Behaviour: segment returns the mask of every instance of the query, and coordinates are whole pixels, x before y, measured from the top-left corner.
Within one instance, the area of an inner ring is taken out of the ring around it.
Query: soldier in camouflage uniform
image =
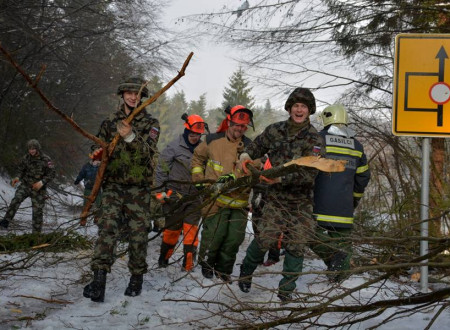
[[[139,113],[129,125],[124,121],[140,103],[141,97],[148,97],[147,87],[141,88],[144,82],[141,78],[130,78],[119,85],[117,94],[122,96],[123,102],[119,110],[104,121],[101,125],[98,137],[107,142],[111,142],[117,132],[121,136],[111,157],[104,176],[102,201],[103,213],[98,223],[99,231],[91,266],[94,273],[94,280],[84,288],[84,296],[96,302],[104,302],[106,274],[111,271],[111,267],[114,262],[114,251],[119,238],[123,219],[129,233],[128,240],[128,249],[129,257],[128,266],[131,276],[129,284],[125,292],[126,296],[138,296],[142,291],[143,276],[147,271],[146,257],[147,253],[148,234],[151,230],[150,211],[150,190],[154,165],[152,161],[159,135],[159,122],[144,110]]]
[[[24,156],[19,165],[19,175],[10,182],[14,188],[20,181],[21,183],[17,189],[14,197],[10,204],[6,213],[3,219],[0,223],[0,226],[6,229],[16,213],[20,205],[26,198],[30,197],[32,204],[32,233],[40,233],[42,229],[43,219],[43,210],[45,202],[46,190],[47,184],[54,179],[55,175],[54,165],[49,156],[45,155],[41,150],[40,144],[36,139],[32,139],[27,142],[28,153]]]
[[[315,225],[312,215],[313,211],[313,195],[314,181],[318,171],[313,168],[303,167],[298,172],[292,173],[275,180],[268,180],[272,185],[264,196],[264,206],[262,212],[263,219],[258,223],[259,234],[255,237],[249,246],[242,264],[239,282],[240,289],[244,292],[249,292],[251,285],[251,276],[259,264],[263,263],[265,252],[271,248],[276,247],[280,234],[283,234],[283,245],[286,252],[283,267],[283,277],[279,284],[278,298],[283,301],[289,301],[296,286],[295,281],[302,270],[304,249],[313,238]],[[323,141],[317,131],[310,123],[309,116],[316,111],[315,99],[312,93],[307,88],[296,88],[290,95],[286,101],[285,108],[289,113],[290,118],[286,121],[270,124],[250,145],[245,148],[245,152],[241,155],[240,160],[253,159],[261,157],[267,153],[274,168],[298,157],[324,154]]]

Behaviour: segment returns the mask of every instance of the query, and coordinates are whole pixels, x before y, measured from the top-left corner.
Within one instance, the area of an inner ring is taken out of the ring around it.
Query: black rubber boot
[[[328,271],[332,271],[336,273],[331,274],[327,274],[327,276],[330,282],[338,283],[346,279],[349,275],[346,273],[340,272],[343,270],[346,258],[347,258],[347,253],[346,253],[342,251],[338,251],[337,253],[333,254],[327,265],[328,267]]]
[[[205,278],[212,279],[214,275],[214,271],[207,263],[203,262],[201,264],[202,269],[202,274]]]
[[[141,274],[139,275],[131,275],[130,281],[127,288],[126,289],[124,295],[133,297],[138,296],[139,296],[142,290],[143,279],[143,275]]]
[[[174,245],[170,245],[164,242],[163,241],[161,245],[160,256],[158,262],[159,267],[165,268],[168,266],[169,260],[169,259],[173,253]]]
[[[95,270],[94,273],[94,277],[92,282],[84,287],[83,294],[84,297],[89,298],[93,301],[96,302],[104,302],[105,291],[106,283],[106,279],[107,271],[105,270]]]
[[[245,293],[246,293],[250,292],[252,282],[252,278],[250,275],[252,274],[247,274],[243,269],[242,264],[240,268],[240,273],[238,281],[238,285],[241,291]]]

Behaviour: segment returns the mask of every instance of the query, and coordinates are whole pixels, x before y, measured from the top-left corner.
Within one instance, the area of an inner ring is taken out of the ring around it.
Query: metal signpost
[[[450,46],[450,34],[398,34],[395,40],[395,54],[394,71],[392,131],[395,136],[423,136],[422,153],[422,178],[420,215],[421,219],[421,237],[428,238],[429,198],[430,154],[430,145],[431,137],[450,137],[450,73],[450,64],[449,60]],[[424,260],[421,269],[421,275],[420,279],[422,292],[428,292],[428,260]],[[428,254],[428,242],[425,238],[420,244],[420,256]]]

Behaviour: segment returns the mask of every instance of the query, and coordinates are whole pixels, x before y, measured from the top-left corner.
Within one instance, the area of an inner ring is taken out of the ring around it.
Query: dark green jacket
[[[39,181],[42,181],[45,187],[48,183],[54,179],[56,172],[52,161],[49,156],[45,155],[40,150],[37,156],[32,156],[28,153],[23,157],[19,165],[19,180],[24,184],[29,187],[33,184]]]
[[[106,169],[105,178],[105,182],[129,185],[150,186],[152,182],[152,178],[155,165],[152,158],[157,150],[157,144],[160,133],[159,121],[155,118],[144,109],[139,115],[135,117],[131,123],[134,132],[136,136],[134,140],[129,143],[125,142],[123,138],[120,138],[116,146]],[[97,136],[101,139],[108,143],[112,141],[117,132],[117,123],[127,118],[123,106],[120,110],[113,114],[101,124],[100,130]]]

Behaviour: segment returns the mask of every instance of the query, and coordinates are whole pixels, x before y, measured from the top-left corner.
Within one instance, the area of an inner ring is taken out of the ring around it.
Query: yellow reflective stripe
[[[203,171],[204,171],[202,167],[193,167],[191,170],[191,174],[194,174],[203,173]]]
[[[245,200],[240,200],[223,195],[219,195],[217,199],[217,201],[232,208],[241,208],[247,206],[248,202]]]
[[[314,214],[315,217],[317,221],[322,221],[331,222],[348,224],[352,224],[353,222],[353,217],[343,217],[333,216],[318,214]]]
[[[353,197],[362,197],[363,195],[363,193],[361,193],[353,192]]]
[[[337,147],[327,146],[326,148],[326,152],[329,153],[335,153],[349,155],[359,157],[359,158],[362,157],[362,152],[357,150],[346,148],[341,147]]]
[[[368,165],[363,165],[365,166],[358,167],[356,171],[356,173],[362,173],[368,170],[369,170],[369,169]]]
[[[213,168],[214,170],[219,172],[223,172],[223,166],[214,162],[213,160],[208,160],[207,164],[208,166]]]

